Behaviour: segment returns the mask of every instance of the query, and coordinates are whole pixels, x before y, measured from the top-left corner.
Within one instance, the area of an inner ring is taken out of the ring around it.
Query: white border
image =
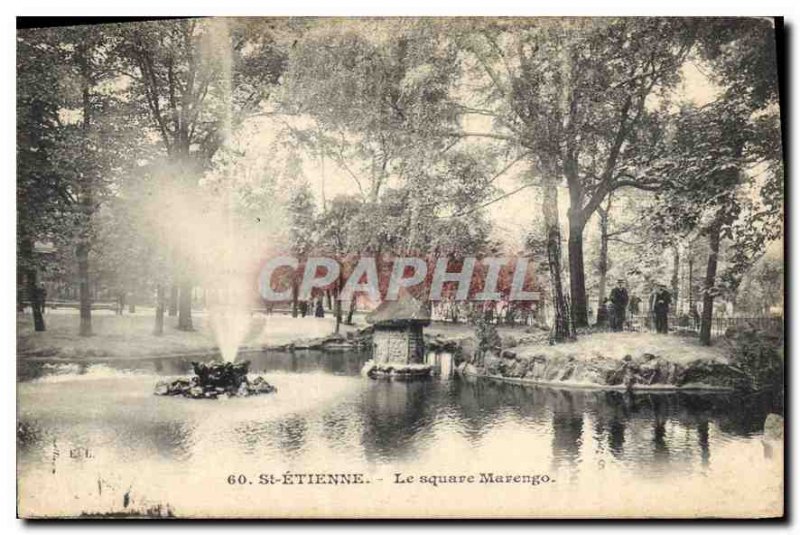
[[[14,16],[174,16],[197,15],[391,16],[404,15],[427,16],[460,15],[493,16],[642,16],[784,16],[790,37],[788,75],[797,70],[797,1],[779,0],[701,2],[697,0],[671,0],[666,2],[582,1],[492,0],[445,3],[428,0],[405,0],[401,2],[382,2],[378,0],[286,0],[253,2],[245,0],[196,0],[189,2],[166,2],[162,0],[138,0],[134,2],[113,2],[97,0],[68,0],[60,2],[48,1],[3,3],[0,21],[0,59],[3,68],[0,78],[0,142],[2,173],[0,199],[0,250],[2,254],[0,296],[0,338],[3,350],[0,355],[6,364],[0,369],[2,400],[2,442],[0,446],[0,522],[4,533],[28,530],[83,529],[107,529],[110,524],[26,524],[15,519],[15,496],[16,492],[15,451],[16,404],[15,395],[15,319],[13,306],[15,279],[15,171],[14,167],[15,111],[14,105],[15,83]],[[724,524],[691,524],[677,523],[666,525],[616,524],[598,526],[609,530],[650,528],[700,532],[731,528]],[[126,523],[125,529],[146,530],[150,533],[164,532],[168,529],[198,530],[219,529],[215,524],[180,524]],[[462,524],[402,525],[401,529],[428,531],[444,529],[492,529],[509,525]],[[306,524],[282,525],[274,523],[250,528],[276,530],[318,530],[323,526]],[[543,530],[576,531],[589,525],[539,525],[533,524],[516,528]],[[786,357],[794,362],[788,384],[797,386],[800,364],[796,359],[798,340],[793,340],[794,353]],[[790,82],[791,117],[787,117],[788,124],[797,125],[797,87]],[[800,242],[799,218],[795,215],[790,233],[792,250],[796,253]],[[792,165],[790,171],[797,165],[795,138],[790,138],[786,152]],[[786,206],[800,207],[800,190],[795,183]],[[378,529],[391,527],[385,524],[357,526],[338,524],[337,529]],[[800,285],[794,283],[791,287],[791,304],[797,303]],[[799,334],[797,315],[793,312],[788,330]],[[789,481],[799,482],[797,464],[793,463]],[[790,509],[797,518],[797,491],[795,487]],[[760,524],[745,524],[738,526],[746,530],[768,527]],[[798,395],[794,393],[789,415],[795,415]],[[797,450],[797,433],[791,432],[793,449]]]

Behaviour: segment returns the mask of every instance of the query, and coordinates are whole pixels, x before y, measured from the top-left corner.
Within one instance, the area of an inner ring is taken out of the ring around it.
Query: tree
[[[133,101],[139,104],[141,113],[149,118],[179,179],[195,183],[230,134],[246,117],[257,112],[276,84],[285,67],[285,55],[273,36],[272,23],[267,20],[231,19],[211,21],[191,19],[128,24],[120,27],[121,39],[118,50],[125,61],[125,67],[119,70],[131,80],[130,95]],[[180,276],[179,313],[178,329],[192,331],[191,298],[192,282],[184,268]]]
[[[658,177],[644,171],[651,159],[651,137],[657,131],[658,111],[649,109],[646,102],[655,92],[665,99],[664,91],[677,82],[679,69],[694,42],[694,23],[681,19],[608,19],[594,21],[532,24],[523,27],[498,25],[477,32],[470,45],[490,80],[489,94],[497,104],[491,114],[501,135],[529,150],[544,169],[565,181],[569,191],[568,240],[572,313],[576,326],[587,325],[587,315],[583,250],[583,233],[587,222],[611,192],[627,187],[650,190],[658,187]]]
[[[783,307],[784,285],[784,272],[782,259],[764,255],[748,272],[744,278],[737,296],[737,308],[743,309],[754,315],[769,315],[773,306]]]
[[[60,90],[63,62],[58,50],[52,43],[53,37],[48,29],[35,32],[19,32],[17,39],[17,241],[19,280],[25,287],[28,298],[32,305],[36,302],[37,274],[46,268],[40,255],[35,254],[35,241],[40,240],[55,240],[60,234],[57,219],[71,204],[66,181],[53,165],[63,131],[58,111],[63,107],[63,97]],[[35,331],[45,331],[45,321],[39,307],[31,306]]]
[[[496,157],[489,151],[476,146],[457,151],[449,134],[457,124],[458,114],[448,95],[458,73],[455,47],[440,26],[428,20],[399,20],[376,23],[360,21],[357,25],[347,22],[311,27],[292,50],[282,106],[283,123],[291,136],[325,160],[330,160],[352,179],[352,194],[348,205],[354,206],[354,196],[363,202],[353,214],[346,247],[350,255],[369,254],[379,260],[383,254],[467,254],[479,250],[487,242],[488,226],[479,212],[479,205],[492,190],[490,176]],[[341,203],[331,215],[324,204],[321,220],[337,225],[333,220],[344,216]],[[380,24],[380,32],[364,30],[372,24]],[[352,316],[356,299],[354,295],[348,316]]]
[[[658,194],[660,205],[655,215],[656,224],[663,230],[679,231],[696,228],[708,239],[709,251],[703,290],[703,309],[701,319],[701,343],[710,344],[710,331],[714,298],[723,290],[718,286],[717,273],[722,239],[728,239],[732,242],[735,255],[727,276],[738,281],[769,238],[774,237],[775,229],[765,226],[763,221],[757,221],[753,214],[759,213],[752,196],[745,193],[754,186],[754,176],[745,170],[761,157],[749,149],[749,140],[759,136],[749,125],[750,112],[729,101],[723,101],[699,110],[686,110],[681,118],[672,148],[676,157],[669,172],[676,177],[668,189]]]
[[[457,71],[454,48],[432,21],[399,19],[395,21],[339,21],[310,28],[292,49],[283,100],[284,113],[313,118],[313,124],[306,128],[292,127],[296,133],[313,142],[321,153],[329,157],[351,177],[359,193],[368,201],[375,202],[392,174],[402,175],[401,159],[432,144],[435,151],[450,141],[430,134],[452,126],[457,116],[448,100],[448,90]]]
[[[670,156],[661,158],[661,172],[674,177],[667,188],[658,195],[661,204],[655,216],[658,225],[668,228],[696,228],[708,239],[709,252],[704,283],[700,337],[701,343],[709,346],[714,298],[726,290],[719,281],[726,282],[728,291],[734,294],[744,274],[763,253],[766,243],[779,237],[782,231],[782,198],[783,168],[781,160],[774,40],[774,29],[761,21],[722,21],[716,22],[716,31],[707,36],[701,50],[724,91],[719,99],[701,108],[688,107],[676,118],[674,130],[663,150]],[[719,257],[723,240],[728,240],[731,253],[726,272],[718,276]]]
[[[316,223],[318,236],[317,243],[317,249],[320,253],[336,260],[340,266],[339,278],[335,282],[331,291],[335,300],[334,304],[335,332],[339,332],[342,319],[342,305],[340,297],[344,282],[349,274],[351,260],[357,260],[358,251],[354,248],[358,241],[358,229],[354,224],[364,202],[355,196],[338,196],[333,199],[327,209],[318,216]],[[351,300],[346,323],[351,325],[357,296],[354,292]]]
[[[71,27],[28,32],[22,38],[21,51],[37,59],[47,59],[60,65],[55,80],[34,70],[31,74],[43,81],[29,85],[35,92],[47,83],[53,92],[48,96],[23,90],[18,104],[31,107],[22,114],[31,118],[31,122],[21,121],[23,136],[18,139],[19,147],[23,148],[19,182],[22,186],[22,202],[43,213],[36,216],[41,237],[57,240],[63,247],[74,246],[80,290],[80,335],[91,336],[90,253],[95,236],[93,220],[99,206],[108,198],[114,183],[121,179],[121,169],[131,162],[139,144],[132,133],[133,123],[121,120],[128,109],[109,86],[114,75],[115,60],[109,51],[113,43],[108,34],[98,27]],[[27,163],[26,156],[43,149],[44,161]],[[31,249],[27,246],[34,237],[27,232],[27,223],[22,230],[24,252]],[[57,226],[48,221],[49,216],[57,218]]]
[[[316,243],[314,211],[315,213],[314,199],[307,182],[301,182],[296,189],[292,192],[288,207],[289,221],[290,248],[292,253],[301,265],[306,261],[308,256],[312,251]],[[297,317],[298,313],[299,286],[300,282],[299,278],[302,274],[302,270],[298,269],[292,283],[292,317]]]

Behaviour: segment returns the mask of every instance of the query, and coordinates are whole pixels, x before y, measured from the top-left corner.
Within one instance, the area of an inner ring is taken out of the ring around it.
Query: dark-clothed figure
[[[319,299],[316,303],[315,313],[315,317],[322,318],[326,317],[325,316],[324,310],[323,303],[322,299]]]
[[[613,331],[622,331],[625,320],[626,309],[627,309],[629,298],[627,289],[625,287],[624,280],[619,279],[617,286],[611,292],[610,298],[612,306],[611,315],[611,326]]]
[[[47,291],[44,286],[38,285],[34,290],[34,303],[31,305],[36,307],[40,313],[44,313],[46,305],[46,301]]]
[[[658,333],[667,334],[668,332],[668,315],[671,302],[671,295],[664,284],[659,284],[653,298],[653,313],[655,321],[656,330]]]

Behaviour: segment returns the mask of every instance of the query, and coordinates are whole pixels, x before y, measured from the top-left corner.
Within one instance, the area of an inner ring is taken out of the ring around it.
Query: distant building
[[[373,361],[378,365],[390,363],[405,364],[419,364],[424,362],[425,348],[422,328],[430,324],[431,317],[427,307],[421,302],[408,294],[400,296],[399,300],[385,301],[366,317],[366,321],[374,326],[373,341]]]

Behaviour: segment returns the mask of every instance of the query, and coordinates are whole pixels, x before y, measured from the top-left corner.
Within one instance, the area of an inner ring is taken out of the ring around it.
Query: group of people
[[[302,300],[298,302],[298,307],[300,316],[304,318],[310,313],[310,309],[313,305],[314,309],[314,316],[320,318],[324,318],[325,316],[323,301],[320,297],[319,299],[313,300],[309,303],[309,301]]]
[[[597,326],[604,326],[608,324],[612,331],[623,331],[627,315],[634,316],[640,315],[641,299],[634,295],[630,296],[624,279],[618,279],[616,287],[612,289],[610,296],[604,298],[598,311],[597,320]],[[666,285],[658,283],[649,297],[648,310],[652,317],[656,331],[663,334],[668,333],[668,316],[672,298]]]

